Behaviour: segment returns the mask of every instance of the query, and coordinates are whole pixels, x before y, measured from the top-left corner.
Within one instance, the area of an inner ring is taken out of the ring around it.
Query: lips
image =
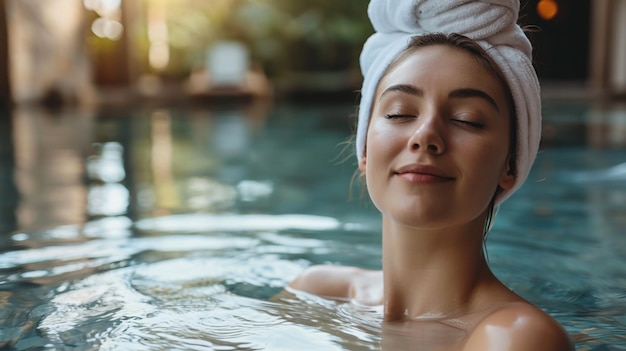
[[[455,178],[438,168],[430,165],[411,164],[398,168],[393,174],[407,181],[414,183],[437,183],[453,181]]]

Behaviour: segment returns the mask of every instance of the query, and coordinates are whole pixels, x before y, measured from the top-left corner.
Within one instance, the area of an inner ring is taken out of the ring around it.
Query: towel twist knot
[[[415,1],[397,0],[372,0],[368,8],[368,14],[375,30],[382,33],[401,32],[409,33],[430,32],[458,33],[475,40],[479,40],[487,38],[498,33],[504,29],[516,24],[519,10],[519,0],[498,0],[484,1],[462,0],[447,1],[435,0],[419,0]]]

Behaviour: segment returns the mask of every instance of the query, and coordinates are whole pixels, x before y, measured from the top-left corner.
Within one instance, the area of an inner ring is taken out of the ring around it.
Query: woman
[[[489,269],[483,253],[483,244],[497,206],[522,184],[534,159],[539,143],[540,108],[538,83],[530,59],[529,43],[515,22],[520,4],[515,1],[503,1],[501,7],[491,4],[497,2],[372,0],[368,11],[376,32],[366,43],[361,58],[364,77],[356,140],[359,169],[365,178],[369,195],[383,217],[383,272],[347,267],[315,266],[302,273],[290,286],[295,289],[327,297],[346,298],[364,305],[384,305],[384,319],[413,331],[416,343],[429,350],[573,350],[566,332],[554,319],[504,286]],[[450,34],[430,33],[422,27],[439,22],[439,29]],[[475,15],[468,19],[468,10]]]

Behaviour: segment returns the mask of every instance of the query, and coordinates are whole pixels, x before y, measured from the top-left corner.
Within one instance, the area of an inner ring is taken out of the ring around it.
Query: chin
[[[387,217],[396,223],[417,229],[434,229],[446,227],[459,220],[451,216],[451,210],[443,208],[439,210],[433,208],[429,208],[424,210],[417,210],[414,208],[410,210],[400,211],[396,211],[393,213],[387,213]]]

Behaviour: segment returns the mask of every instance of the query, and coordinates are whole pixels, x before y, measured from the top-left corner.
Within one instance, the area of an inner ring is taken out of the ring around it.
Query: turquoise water
[[[379,217],[356,183],[350,186],[355,164],[351,154],[342,154],[342,144],[351,132],[347,117],[354,111],[350,105],[259,105],[223,107],[118,109],[98,112],[18,110],[2,130],[13,130],[13,140],[3,137],[0,257],[0,345],[21,350],[65,349],[140,350],[384,350],[390,335],[381,328],[380,310],[283,291],[284,286],[309,264],[326,263],[380,268]],[[490,262],[496,274],[514,290],[555,316],[576,339],[577,350],[626,350],[626,141],[626,111],[622,108],[564,104],[546,104],[544,144],[526,186],[503,205],[487,244]]]

